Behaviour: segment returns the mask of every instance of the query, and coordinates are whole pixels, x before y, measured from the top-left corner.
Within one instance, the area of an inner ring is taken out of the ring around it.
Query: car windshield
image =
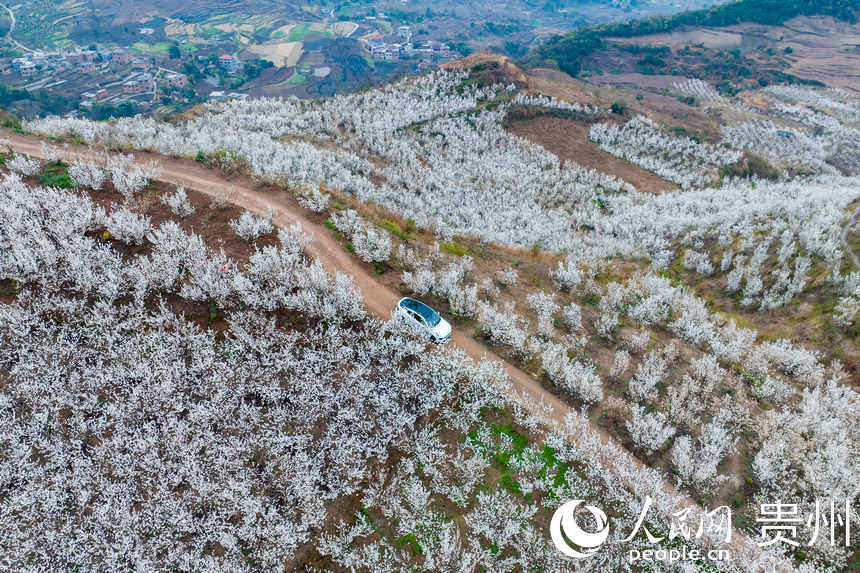
[[[407,299],[403,302],[403,306],[416,312],[423,317],[429,327],[435,327],[441,320],[440,315],[430,307],[420,302],[413,299]]]

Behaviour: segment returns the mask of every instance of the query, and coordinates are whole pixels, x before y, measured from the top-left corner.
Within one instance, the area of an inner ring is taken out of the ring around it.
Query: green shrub
[[[625,103],[620,101],[616,101],[611,104],[611,112],[618,115],[625,115],[627,111],[627,107]]]
[[[3,128],[12,129],[17,131],[22,129],[21,122],[19,117],[12,115],[4,117],[1,124]]]
[[[399,547],[408,547],[411,552],[415,555],[421,555],[423,552],[422,546],[418,543],[417,538],[413,533],[410,533],[405,535],[399,539],[395,541],[395,545]]]
[[[779,179],[779,170],[772,165],[764,158],[746,150],[743,157],[736,163],[724,166],[719,169],[719,173],[720,177],[729,177],[727,176],[747,178],[755,177],[772,180]]]

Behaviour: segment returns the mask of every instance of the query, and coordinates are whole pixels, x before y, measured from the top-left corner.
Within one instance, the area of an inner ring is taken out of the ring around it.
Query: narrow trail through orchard
[[[178,184],[213,197],[227,189],[235,190],[231,202],[254,213],[266,214],[270,207],[278,211],[273,223],[282,228],[299,223],[304,232],[313,236],[313,240],[306,250],[309,256],[319,258],[328,272],[337,270],[352,276],[364,299],[367,311],[386,321],[401,295],[381,283],[332,237],[331,231],[308,218],[282,196],[265,189],[250,177],[234,174],[229,176],[216,169],[204,166],[190,159],[176,158],[148,152],[134,151],[135,163],[157,161],[161,168],[160,181],[172,184]],[[563,400],[546,389],[528,373],[504,360],[485,344],[461,329],[454,328],[451,342],[477,362],[486,359],[500,363],[508,375],[513,393],[526,399],[526,403],[536,407],[537,413],[562,426],[571,408]],[[635,478],[636,471],[647,467],[603,430],[589,423],[588,427],[580,426],[580,432],[570,438],[576,444],[597,439],[603,446],[611,446],[615,449],[597,460],[623,485],[638,495],[654,495],[655,488],[677,503],[676,507],[658,508],[665,513],[685,507],[698,507],[697,503],[662,478],[657,482],[650,480],[648,491]],[[0,128],[0,138],[6,139],[15,151],[43,159],[42,140],[38,137]],[[72,144],[63,145],[64,154],[71,157],[90,156],[101,149]],[[735,530],[729,547],[740,550],[757,552],[758,548]]]
[[[853,229],[857,215],[860,211],[860,207],[856,207],[852,213],[850,218],[843,228],[840,238],[846,253],[850,256],[855,266],[860,270],[860,259],[854,252],[851,246],[847,240],[848,233]]]

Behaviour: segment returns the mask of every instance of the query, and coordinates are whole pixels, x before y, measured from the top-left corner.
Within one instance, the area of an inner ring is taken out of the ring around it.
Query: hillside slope
[[[268,416],[271,397],[292,387],[265,361],[270,348],[311,348],[289,359],[311,368],[314,347],[324,348],[325,375],[308,388],[330,399],[342,392],[331,347],[353,357],[362,344],[379,345],[364,383],[353,382],[367,400],[341,410],[329,401],[312,415],[361,425],[353,414],[385,403],[373,384],[388,392],[403,386],[402,432],[352,466],[354,491],[338,490],[344,511],[301,509],[315,530],[295,533],[303,564],[365,569],[447,569],[446,560],[468,546],[467,570],[553,569],[560,559],[545,534],[559,499],[589,499],[612,512],[614,540],[628,533],[648,496],[656,499],[649,531],[669,532],[677,503],[729,507],[736,534],[730,571],[853,567],[853,544],[839,548],[801,532],[804,549],[783,556],[756,548],[758,501],[792,498],[810,512],[816,499],[850,497],[858,476],[856,432],[860,269],[856,269],[860,101],[846,90],[777,85],[726,96],[702,80],[679,78],[650,94],[678,102],[672,114],[628,88],[599,88],[571,78],[554,85],[552,73],[522,73],[504,59],[483,57],[463,66],[353,94],[312,101],[257,99],[216,103],[172,125],[138,117],[103,123],[50,117],[21,124],[59,147],[15,133],[4,156],[7,239],[15,243],[3,263],[8,310],[17,322],[49,326],[39,345],[78,333],[75,313],[48,324],[57,304],[74,304],[91,322],[97,309],[131,306],[147,317],[161,297],[168,310],[194,322],[226,352],[235,344],[273,386],[244,400],[249,411]],[[398,295],[424,299],[455,324],[457,345],[477,359],[486,353],[505,362],[468,361],[466,354],[419,348],[366,313],[367,307],[384,318]],[[229,224],[198,194],[188,195],[205,214],[186,214],[184,190],[146,186],[160,177],[214,195],[252,209]],[[623,550],[607,545],[593,559],[596,570],[622,570],[633,565]],[[302,423],[294,445],[274,456],[310,456],[319,430]],[[196,239],[171,232],[164,205],[206,242],[205,256]],[[64,227],[48,207],[63,202],[76,205],[81,219]],[[8,355],[16,377],[28,381],[37,347],[23,357]],[[137,153],[136,161],[118,156],[81,156],[83,145]],[[435,372],[415,386],[401,378],[417,362]],[[27,305],[41,290],[64,286],[63,298]],[[387,374],[376,362],[402,346],[404,353]],[[256,472],[268,468],[269,443],[249,462]],[[299,239],[295,221],[319,238],[316,246]],[[214,556],[232,565],[241,549],[218,541],[230,553]],[[303,389],[284,403],[292,411],[308,399]],[[571,99],[538,93],[538,80],[555,89]],[[542,398],[560,426],[544,426]],[[43,398],[29,392],[14,398],[37,407]],[[105,270],[108,281],[80,270],[89,266]],[[164,155],[160,176],[145,162]],[[362,442],[345,428],[344,448]],[[656,180],[671,182],[673,188],[647,189]],[[39,380],[75,375],[51,370]],[[62,387],[49,382],[52,405]],[[8,329],[10,349],[22,330]],[[261,541],[267,564],[278,560]],[[99,197],[104,214],[86,202]],[[354,275],[364,301],[343,269]],[[342,313],[349,320],[329,331]]]

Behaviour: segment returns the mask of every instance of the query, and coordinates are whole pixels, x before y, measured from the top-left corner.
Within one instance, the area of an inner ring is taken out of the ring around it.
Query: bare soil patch
[[[539,145],[558,156],[563,161],[571,161],[583,167],[591,168],[603,173],[616,176],[634,185],[638,191],[657,194],[676,189],[676,185],[659,177],[655,174],[614,156],[602,150],[588,139],[589,124],[583,121],[551,116],[544,116],[525,120],[511,121],[507,128],[510,132]]]
[[[442,64],[439,68],[446,69],[455,69],[470,70],[473,76],[485,80],[489,83],[507,81],[513,82],[519,86],[525,86],[528,81],[524,72],[507,57],[492,53],[481,52],[473,54],[465,58]]]
[[[271,62],[278,67],[294,67],[301,57],[304,43],[300,42],[272,42],[261,44],[252,45],[248,47],[248,51],[255,55]]]
[[[789,71],[796,76],[807,79],[820,81],[830,86],[842,87],[860,93],[860,24],[850,24],[823,17],[799,17],[791,20],[781,27],[770,29],[767,34],[769,38],[780,46],[785,45],[793,49],[793,54],[786,56],[790,63]]]
[[[545,95],[584,104],[596,104],[600,103],[588,84],[576,79],[561,71],[548,68],[535,68],[527,72],[529,89]]]
[[[682,83],[690,78],[684,76],[634,73],[622,73],[618,74],[602,74],[589,77],[589,82],[599,85],[603,85],[607,84],[638,89],[648,88],[660,90],[671,90],[674,83]]]

